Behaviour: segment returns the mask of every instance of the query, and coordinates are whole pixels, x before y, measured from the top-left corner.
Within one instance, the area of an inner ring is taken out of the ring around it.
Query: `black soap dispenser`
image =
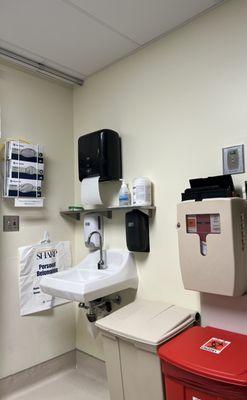
[[[126,237],[127,247],[129,251],[142,252],[150,252],[149,233],[149,219],[148,215],[137,209],[126,213],[125,221],[126,225]]]

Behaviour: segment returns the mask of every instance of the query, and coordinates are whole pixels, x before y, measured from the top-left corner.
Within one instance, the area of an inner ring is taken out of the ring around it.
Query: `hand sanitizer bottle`
[[[122,184],[119,193],[119,206],[126,206],[131,205],[131,197],[130,192],[128,187],[128,183],[127,185],[123,179]]]

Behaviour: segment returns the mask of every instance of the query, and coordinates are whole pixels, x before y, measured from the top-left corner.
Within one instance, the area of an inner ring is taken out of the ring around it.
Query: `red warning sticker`
[[[193,215],[194,216],[187,216],[187,232],[190,233],[197,233],[197,217]]]
[[[231,344],[231,342],[216,338],[212,338],[205,343],[205,344],[200,347],[200,349],[211,352],[216,354],[220,354],[223,350]]]

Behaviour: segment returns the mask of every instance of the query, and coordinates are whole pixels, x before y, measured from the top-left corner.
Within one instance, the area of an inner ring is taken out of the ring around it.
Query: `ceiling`
[[[222,2],[222,0],[0,0],[0,46],[32,59],[80,78],[84,78],[125,56],[210,8]]]

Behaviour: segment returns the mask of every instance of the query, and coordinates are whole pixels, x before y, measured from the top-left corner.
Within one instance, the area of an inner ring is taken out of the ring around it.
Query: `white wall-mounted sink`
[[[138,289],[138,280],[137,271],[133,254],[127,251],[121,250],[107,250],[104,252],[106,269],[98,269],[97,264],[100,257],[99,251],[91,253],[82,261],[74,267],[66,271],[56,273],[50,276],[42,277],[40,284],[42,291],[53,296],[75,301],[86,302],[94,300],[98,298],[103,297],[118,291],[130,288]]]

